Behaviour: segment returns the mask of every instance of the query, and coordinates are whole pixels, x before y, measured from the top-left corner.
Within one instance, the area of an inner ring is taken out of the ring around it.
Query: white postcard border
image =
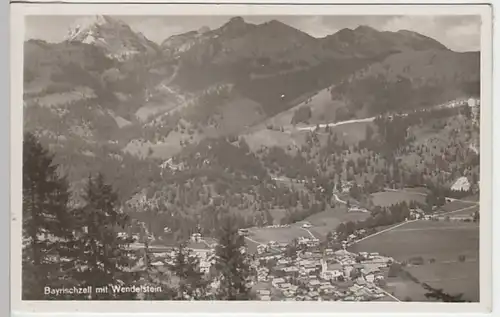
[[[225,4],[221,5],[159,4],[140,5],[134,4],[25,4],[18,3],[11,6],[11,156],[11,173],[10,177],[11,195],[11,309],[15,314],[23,313],[62,312],[142,313],[147,312],[176,313],[288,313],[337,313],[360,312],[381,313],[385,312],[398,313],[457,313],[490,312],[492,307],[492,211],[492,124],[493,120],[492,91],[492,34],[491,7],[486,5],[412,5],[408,4],[390,5],[264,5]],[[24,15],[71,15],[94,14],[136,15],[234,15],[325,15],[329,12],[333,15],[386,15],[399,14],[422,15],[481,15],[483,23],[481,29],[481,159],[481,195],[480,202],[483,210],[489,211],[481,214],[480,231],[480,303],[425,303],[417,302],[400,304],[396,303],[369,302],[365,303],[328,302],[187,302],[163,301],[148,302],[142,301],[93,301],[89,303],[85,301],[76,302],[62,301],[21,301],[21,221],[22,139],[23,129],[22,110],[23,70]]]

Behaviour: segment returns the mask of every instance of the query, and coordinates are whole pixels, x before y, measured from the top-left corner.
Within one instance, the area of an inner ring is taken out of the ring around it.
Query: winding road
[[[311,231],[303,227],[300,228],[304,230],[307,232],[308,232],[309,235],[314,239],[315,239],[317,238],[313,235]]]
[[[340,199],[337,194],[333,193],[333,196],[337,202],[339,202],[343,204],[347,204],[347,201],[345,201]]]
[[[348,124],[360,123],[369,122],[373,122],[377,117],[367,117],[369,118],[354,119],[330,123],[315,125],[299,127],[296,128],[297,131],[312,131],[316,130],[319,125],[319,128],[334,127],[343,125]],[[466,104],[468,101],[468,99],[460,98],[443,103],[430,108],[428,110],[437,109],[448,108],[452,108]],[[403,113],[398,116],[406,116],[410,113]],[[427,111],[426,109],[419,111]],[[420,110],[415,110],[418,111]]]
[[[335,123],[322,124],[311,126],[301,127],[297,127],[298,132],[299,131],[312,131],[316,130],[319,125],[319,128],[334,127],[347,124],[361,123],[366,122],[372,122],[377,118],[375,117],[368,117],[370,118],[355,119],[337,122]]]

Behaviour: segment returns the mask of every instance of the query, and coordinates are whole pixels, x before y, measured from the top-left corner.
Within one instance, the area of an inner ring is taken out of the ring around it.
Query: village
[[[389,267],[394,260],[376,253],[352,253],[346,250],[320,249],[320,239],[300,237],[294,244],[288,243],[280,243],[272,241],[257,246],[257,252],[250,256],[250,265],[254,278],[250,283],[259,300],[307,301],[311,300],[326,301],[368,301],[382,299],[387,300],[391,295],[381,288]],[[215,248],[217,243],[209,238],[204,238],[198,233],[194,233],[185,247],[199,260],[199,268],[201,272],[208,275],[215,260]],[[152,265],[158,268],[173,265],[177,250],[170,247],[153,247],[148,248],[152,254]],[[137,265],[131,270],[138,271],[143,270],[145,265],[143,258],[138,258]],[[132,248],[141,249],[145,245],[135,244]],[[218,283],[214,282],[212,288],[217,289]],[[243,252],[249,252],[246,248]]]
[[[392,258],[382,256],[377,253],[352,253],[343,249],[335,251],[331,249],[320,250],[319,245],[319,240],[314,238],[299,238],[298,243],[299,249],[293,254],[289,253],[290,248],[289,244],[271,242],[267,245],[258,246],[258,252],[253,264],[257,271],[257,282],[254,286],[261,300],[289,300],[298,301],[309,300],[340,301],[364,301],[375,300],[389,296],[380,286],[389,265],[393,262]]]

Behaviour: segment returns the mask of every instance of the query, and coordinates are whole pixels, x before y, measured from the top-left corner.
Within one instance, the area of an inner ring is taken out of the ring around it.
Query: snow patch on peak
[[[93,16],[88,16],[78,19],[70,26],[66,40],[71,41],[76,39],[87,33],[93,37],[91,33],[96,26],[101,26],[110,23],[116,22],[111,18],[107,16],[101,15],[95,15]]]

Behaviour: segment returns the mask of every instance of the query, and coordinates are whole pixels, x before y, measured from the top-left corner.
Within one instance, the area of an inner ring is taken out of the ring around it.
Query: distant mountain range
[[[24,49],[24,81],[25,129],[37,131],[51,147],[60,153],[60,160],[67,165],[82,164],[89,167],[118,166],[116,162],[126,156],[166,160],[183,150],[186,146],[208,138],[223,136],[238,136],[270,119],[288,111],[327,88],[332,100],[322,101],[321,107],[309,102],[317,122],[362,117],[416,107],[426,107],[445,100],[479,94],[479,53],[460,53],[452,51],[436,40],[412,31],[382,32],[366,26],[342,30],[322,38],[316,38],[276,20],[260,24],[247,23],[242,17],[234,17],[219,28],[212,30],[205,28],[172,36],[157,44],[138,33],[125,23],[109,16],[95,16],[76,21],[63,42],[53,44],[38,40],[27,40]],[[70,179],[76,183],[85,173],[81,171],[71,173]]]

